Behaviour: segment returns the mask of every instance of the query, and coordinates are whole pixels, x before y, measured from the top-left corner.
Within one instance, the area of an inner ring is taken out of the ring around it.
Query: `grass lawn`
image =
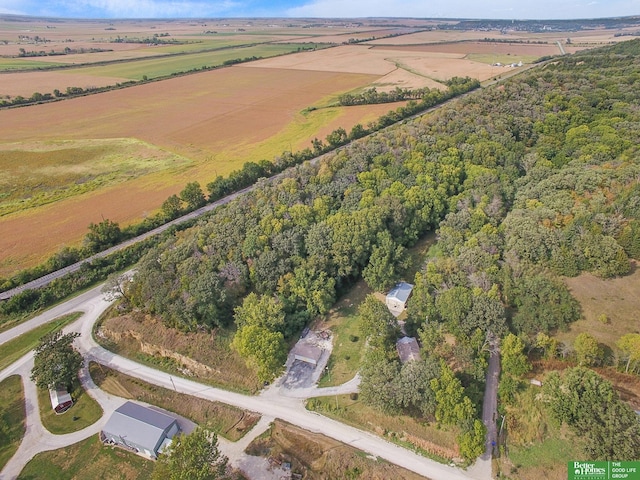
[[[40,338],[47,334],[58,331],[79,318],[83,314],[80,312],[76,312],[58,318],[53,321],[32,330],[10,341],[0,345],[0,371],[14,362],[33,349],[38,345]]]
[[[0,382],[0,425],[6,428],[6,434],[0,435],[0,471],[17,450],[25,432],[25,421],[26,417],[23,386],[20,375],[13,375]]]
[[[405,415],[392,416],[384,414],[374,408],[368,406],[358,399],[354,399],[349,395],[334,396],[313,398],[307,401],[307,408],[361,429],[371,431],[390,441],[414,450],[419,453],[444,463],[448,463],[453,458],[459,457],[458,447],[455,439],[460,432],[456,429],[446,430],[438,428],[434,425],[424,423]]]
[[[118,63],[101,66],[83,67],[75,69],[64,70],[65,73],[123,78],[134,80],[142,80],[145,75],[149,79],[166,76],[174,73],[187,71],[204,67],[222,66],[225,61],[239,58],[258,57],[270,57],[296,51],[300,45],[286,44],[273,44],[271,45],[260,45],[243,48],[232,48],[218,51],[180,55],[154,59],[148,59],[132,62]]]
[[[37,69],[45,67],[63,65],[55,62],[46,62],[34,60],[29,60],[25,58],[0,58],[0,71],[30,70]]]
[[[139,400],[157,406],[185,417],[200,425],[211,429],[221,436],[235,442],[243,437],[259,420],[260,416],[225,404],[214,402],[183,394],[150,384],[99,364],[90,362],[90,374],[94,381],[100,388],[109,393],[126,398]]]
[[[366,342],[360,337],[360,324],[357,309],[360,304],[371,291],[362,279],[334,306],[327,319],[320,326],[324,329],[330,329],[333,333],[333,349],[327,365],[328,369],[326,374],[319,381],[319,387],[334,386],[339,385],[352,379],[358,371]]]
[[[103,413],[99,404],[88,395],[79,384],[71,394],[74,400],[74,404],[71,408],[61,415],[57,415],[52,408],[49,395],[49,391],[44,389],[38,389],[38,400],[42,425],[53,434],[64,434],[78,431],[96,422],[101,418]]]
[[[105,480],[145,480],[150,478],[154,467],[154,462],[119,448],[103,446],[96,435],[76,444],[57,450],[40,453],[29,462],[18,477],[21,480],[34,480],[38,479],[47,480],[92,480],[96,479]]]

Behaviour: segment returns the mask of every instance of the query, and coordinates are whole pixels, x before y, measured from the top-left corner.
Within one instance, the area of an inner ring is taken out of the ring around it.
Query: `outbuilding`
[[[105,442],[115,444],[134,451],[150,458],[154,459],[171,443],[171,439],[178,433],[179,427],[176,418],[161,412],[127,401],[124,405],[116,409],[102,430],[102,435]]]
[[[405,282],[400,282],[395,285],[395,287],[387,294],[385,302],[390,311],[396,316],[405,309],[413,288],[413,285]]]
[[[316,366],[322,354],[322,349],[317,346],[308,343],[302,342],[298,342],[293,350],[294,358],[295,360],[299,360]]]
[[[397,341],[396,346],[401,363],[406,363],[410,361],[416,360],[420,360],[420,350],[416,338],[410,337],[405,336]]]
[[[62,388],[49,389],[49,394],[52,407],[56,414],[61,414],[65,412],[73,405],[73,401],[71,396],[66,389]]]

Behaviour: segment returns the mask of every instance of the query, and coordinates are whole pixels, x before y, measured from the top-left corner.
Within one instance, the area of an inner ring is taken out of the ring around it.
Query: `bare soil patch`
[[[556,44],[535,44],[519,43],[485,42],[454,42],[450,43],[429,44],[421,45],[393,46],[376,46],[375,49],[382,48],[386,50],[391,50],[407,52],[420,52],[457,54],[466,55],[470,53],[504,54],[519,55],[534,55],[541,56],[558,54],[559,50]]]
[[[112,85],[130,80],[125,78],[109,77],[105,77],[75,73],[71,73],[64,71],[48,71],[42,72],[37,71],[33,72],[18,72],[0,75],[0,97],[14,97],[19,95],[29,99],[34,92],[45,93],[51,93],[56,89],[65,92],[68,87],[79,87],[84,89]],[[39,57],[45,61],[57,61],[57,57]]]
[[[373,480],[380,480],[394,478],[400,478],[408,480],[423,480],[423,477],[396,466],[375,459],[353,448],[322,435],[309,432],[280,420],[275,420],[268,434],[253,441],[246,450],[248,454],[267,457],[273,464],[291,463],[291,472],[301,474],[306,479],[321,479],[352,478],[348,476],[355,475],[353,478],[365,478]]]
[[[159,321],[149,316],[138,314],[130,314],[104,320],[96,336],[106,343],[107,348],[125,356],[154,365],[183,376],[194,378],[237,391],[254,392],[259,389],[260,385],[254,373],[246,367],[244,360],[229,347],[230,338],[221,331],[214,331],[210,333],[183,333],[165,326]]]

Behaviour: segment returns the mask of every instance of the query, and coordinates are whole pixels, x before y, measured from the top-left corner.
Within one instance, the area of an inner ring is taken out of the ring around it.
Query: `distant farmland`
[[[334,98],[340,93],[363,87],[378,79],[377,75],[234,67],[186,76],[81,98],[23,108],[0,111],[0,123],[12,127],[0,130],[0,141],[16,161],[26,165],[33,149],[67,140],[75,158],[89,157],[108,139],[137,139],[178,160],[171,162],[155,162],[153,168],[143,172],[144,158],[138,143],[127,140],[120,145],[114,140],[108,143],[124,161],[139,165],[139,174],[112,178],[101,188],[82,190],[74,177],[65,176],[69,169],[56,154],[51,156],[51,172],[64,178],[67,186],[78,190],[77,194],[66,195],[62,187],[59,201],[0,217],[0,230],[12,234],[0,236],[0,274],[6,274],[39,262],[64,245],[76,244],[86,232],[88,224],[107,218],[125,224],[141,220],[143,216],[156,210],[169,195],[179,192],[188,181],[199,180],[203,186],[217,175],[228,174],[249,160],[269,159],[285,150],[297,150],[310,146],[310,140],[341,126],[348,130],[356,123],[372,121],[393,107],[385,104],[353,109],[340,107],[300,113],[309,106]],[[99,178],[98,163],[95,171],[83,172],[88,178]],[[29,192],[24,205],[33,201]]]

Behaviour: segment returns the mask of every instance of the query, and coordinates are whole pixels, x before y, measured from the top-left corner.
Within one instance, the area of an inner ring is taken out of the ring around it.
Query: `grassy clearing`
[[[51,479],[62,480],[83,480],[90,479],[113,480],[146,480],[150,478],[154,467],[154,462],[120,448],[103,446],[96,435],[78,443],[61,449],[37,454],[25,467],[18,477],[21,480]]]
[[[517,63],[521,61],[525,64],[530,64],[536,61],[539,57],[538,55],[514,54],[513,55],[507,54],[500,54],[470,53],[465,56],[466,59],[482,63],[489,64],[499,63],[506,64]]]
[[[74,400],[74,404],[71,408],[61,415],[57,415],[51,406],[49,391],[45,389],[38,389],[38,401],[41,419],[43,426],[53,434],[65,434],[75,432],[93,424],[102,417],[103,412],[99,404],[86,393],[82,386],[78,384],[73,391],[71,395]]]
[[[556,336],[560,341],[572,343],[577,335],[587,331],[599,341],[615,351],[615,344],[621,336],[627,333],[640,333],[640,324],[638,320],[638,311],[640,311],[640,270],[638,266],[638,262],[634,262],[632,274],[623,277],[604,280],[587,273],[574,278],[566,278],[565,282],[573,295],[581,305],[583,318],[571,324],[567,332],[561,332]],[[599,318],[603,313],[608,321],[604,324]]]
[[[83,314],[80,312],[76,312],[58,318],[51,322],[36,328],[10,341],[0,345],[0,371],[11,364],[36,347],[41,337],[50,333],[58,331],[79,318]]]
[[[174,412],[191,420],[197,424],[211,429],[221,436],[232,441],[236,441],[243,437],[259,421],[259,416],[225,404],[213,402],[182,394],[160,387],[145,382],[96,363],[90,362],[90,374],[95,383],[106,392],[129,399],[134,399],[158,406],[166,410]]]
[[[6,427],[6,434],[0,435],[0,471],[2,469],[17,450],[25,432],[25,421],[26,417],[23,387],[21,377],[17,375],[13,375],[0,382],[0,424]]]
[[[360,280],[332,309],[323,323],[315,328],[330,329],[333,333],[333,349],[327,367],[327,373],[319,380],[319,386],[322,387],[339,385],[352,379],[358,371],[364,349],[365,343],[360,334],[360,326],[357,308],[371,291],[363,280]]]
[[[270,457],[292,463],[292,472],[302,474],[304,479],[349,478],[385,479],[394,478],[400,478],[408,480],[419,480],[423,477],[396,466],[370,456],[360,451],[322,435],[309,432],[277,419],[266,434],[253,441],[246,451],[251,455]]]
[[[574,437],[566,428],[561,428],[551,422],[539,396],[541,391],[539,387],[528,386],[516,395],[514,404],[506,406],[506,414],[505,421],[507,450],[508,455],[500,458],[497,464],[501,472],[510,478],[528,480],[536,480],[540,478],[544,478],[561,480],[566,478],[566,469],[568,460],[583,458],[579,440]]]
[[[123,78],[134,80],[142,80],[145,75],[149,79],[167,76],[179,72],[183,72],[204,67],[221,66],[225,61],[239,58],[256,57],[266,58],[296,51],[299,46],[288,44],[274,44],[272,45],[259,45],[251,47],[227,49],[219,51],[189,54],[153,59],[146,59],[137,61],[65,70],[64,73]]]
[[[404,415],[392,416],[386,415],[375,409],[366,405],[356,398],[352,399],[350,395],[337,395],[339,396],[321,397],[308,400],[307,405],[308,410],[318,411],[332,418],[364,430],[372,431],[388,440],[414,450],[419,453],[441,462],[446,463],[459,456],[458,449],[455,438],[460,433],[456,430],[442,430],[433,425],[422,423],[411,417]]]
[[[262,387],[253,371],[248,368],[243,360],[229,345],[233,336],[232,332],[217,330],[211,333],[184,333],[165,327],[161,322],[150,317],[139,314],[109,318],[103,321],[95,337],[98,342],[106,348],[116,353],[175,375],[191,378],[196,378],[201,382],[243,393],[255,393]]]
[[[30,70],[37,69],[45,67],[62,65],[60,63],[50,62],[46,62],[30,60],[22,58],[0,58],[0,71]]]
[[[12,144],[3,147],[0,156],[0,216],[50,203],[92,191],[158,171],[183,167],[191,162],[179,156],[134,139],[67,141],[54,143]]]

